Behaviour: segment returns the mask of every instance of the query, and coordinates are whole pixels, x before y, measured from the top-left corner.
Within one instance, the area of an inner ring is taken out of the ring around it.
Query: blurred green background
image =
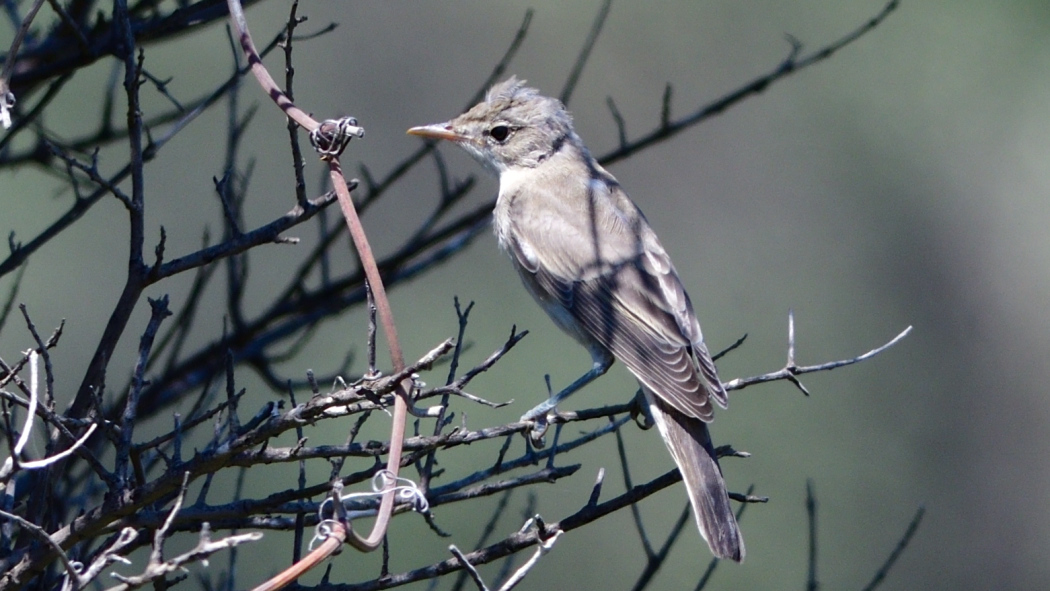
[[[771,502],[751,507],[742,523],[749,556],[743,565],[722,565],[710,588],[778,589],[804,586],[807,562],[806,481],[812,479],[818,499],[819,581],[825,589],[862,588],[896,544],[919,504],[927,508],[922,526],[883,589],[1050,589],[1049,406],[1044,365],[1050,354],[1050,4],[1043,2],[905,2],[883,25],[822,64],[791,77],[700,126],[610,169],[650,218],[689,289],[713,351],[748,333],[747,344],[718,363],[723,380],[774,371],[785,362],[788,309],[795,310],[800,365],[860,355],[914,324],[914,333],[895,348],[862,365],[805,377],[811,398],[782,382],[737,392],[712,427],[715,440],[753,453],[752,459],[722,462],[731,489],[755,488]],[[550,95],[559,93],[599,6],[599,2],[353,2],[312,0],[301,7],[308,32],[335,20],[335,33],[296,46],[297,100],[318,116],[356,115],[369,134],[343,157],[349,174],[360,161],[380,176],[418,145],[404,129],[458,115],[506,48],[529,6],[536,10],[529,35],[509,70]],[[856,28],[884,7],[880,0],[719,1],[616,2],[570,104],[578,132],[599,156],[617,146],[616,128],[604,101],[613,96],[632,138],[657,126],[664,84],[674,84],[673,114],[682,115],[776,68],[789,52],[788,33],[813,51]],[[463,406],[470,428],[512,420],[544,396],[543,374],[564,385],[588,367],[588,355],[553,326],[531,300],[487,233],[456,260],[394,291],[393,306],[408,357],[417,357],[456,331],[452,297],[476,301],[470,332],[475,363],[501,344],[512,324],[532,331],[514,353],[473,385],[472,393],[517,404],[495,412]],[[113,199],[31,259],[20,297],[43,329],[68,320],[57,358],[59,396],[71,397],[123,282],[127,218]],[[170,253],[192,249],[218,214],[211,178],[222,175],[225,111],[217,108],[179,136],[147,168],[150,237],[167,227]],[[628,589],[644,563],[627,513],[565,536],[524,583],[524,589]],[[248,210],[253,223],[265,221],[291,208],[294,197],[283,120],[255,87],[247,87],[243,102],[260,104],[241,158],[254,163]],[[181,98],[193,97],[225,79],[231,58],[223,26],[213,25],[166,47],[147,48],[147,67]],[[495,499],[467,507],[443,507],[436,516],[452,540],[436,538],[417,517],[403,516],[391,540],[393,570],[444,559],[447,543],[470,549]],[[28,239],[69,202],[56,181],[34,170],[0,172],[0,230]],[[574,478],[534,489],[539,512],[553,521],[584,503],[599,467],[608,467],[606,498],[621,490],[614,442],[610,438],[567,458],[584,466]],[[433,204],[437,176],[425,165],[363,219],[378,250],[388,247]],[[67,87],[47,122],[56,133],[72,135],[92,120],[112,65],[101,61]],[[691,590],[710,555],[692,529],[685,533],[651,588]],[[347,348],[364,339],[361,316],[352,314],[313,343],[298,370],[334,371]],[[253,298],[279,288],[300,250],[274,246],[253,255]],[[655,433],[627,429],[636,483],[673,465]],[[650,499],[641,508],[657,544],[687,501],[677,486]],[[620,367],[565,405],[580,409],[633,395],[633,380]],[[288,561],[289,540],[270,533],[271,550],[241,550],[245,584]],[[288,2],[270,0],[247,10],[257,40],[269,39],[287,16]],[[473,204],[493,196],[497,186],[464,153],[442,147],[455,177],[481,176]],[[375,576],[375,558],[343,552],[332,580],[357,581]],[[0,334],[0,356],[13,359],[30,341],[16,322]],[[122,350],[126,369],[146,314],[140,309]],[[497,531],[508,533],[520,525],[521,494]],[[451,457],[481,465],[494,460],[494,447]],[[168,283],[150,294],[170,293],[176,307],[187,286]],[[273,395],[240,376],[258,403]],[[310,443],[337,443],[344,435],[314,433]],[[125,154],[105,151],[101,165],[115,168]],[[464,474],[477,466],[444,465],[450,473]],[[268,552],[266,568],[244,568]],[[276,76],[283,65],[276,55],[267,62]],[[145,109],[162,107],[153,95]]]

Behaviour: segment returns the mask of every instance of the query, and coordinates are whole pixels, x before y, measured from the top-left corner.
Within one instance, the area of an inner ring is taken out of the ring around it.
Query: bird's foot
[[[649,406],[641,389],[636,392],[631,409],[630,414],[633,420],[639,428],[646,430],[651,429],[655,423],[650,411]]]

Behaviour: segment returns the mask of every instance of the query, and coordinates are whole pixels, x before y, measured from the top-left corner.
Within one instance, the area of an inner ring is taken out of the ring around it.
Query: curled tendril
[[[365,130],[358,126],[355,117],[345,117],[337,120],[325,120],[319,126],[309,133],[309,139],[313,147],[319,154],[322,160],[329,160],[340,155],[353,137],[364,137]]]
[[[414,481],[401,477],[394,477],[389,470],[380,470],[373,477],[371,481],[372,491],[348,493],[339,497],[341,502],[352,500],[378,499],[391,489],[399,502],[410,503],[416,512],[425,513],[429,510],[429,504],[424,493]],[[315,533],[310,543],[310,549],[316,544],[326,539],[331,532],[335,520],[324,517],[332,498],[328,498],[320,504],[318,510],[319,522],[315,529]],[[363,511],[349,511],[345,514],[347,519],[374,514],[375,509]]]

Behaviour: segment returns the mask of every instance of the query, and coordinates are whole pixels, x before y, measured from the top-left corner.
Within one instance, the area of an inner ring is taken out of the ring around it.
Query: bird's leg
[[[525,413],[520,420],[533,423],[532,432],[529,437],[538,444],[542,441],[542,437],[548,426],[547,416],[549,412],[553,411],[559,403],[594,380],[606,373],[615,360],[607,351],[592,351],[594,361],[591,369],[565,388],[555,394],[550,395],[548,399]]]

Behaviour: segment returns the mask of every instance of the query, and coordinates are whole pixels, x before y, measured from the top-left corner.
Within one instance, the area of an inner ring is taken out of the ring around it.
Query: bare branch
[[[581,75],[584,67],[589,60],[592,51],[603,28],[611,8],[612,0],[604,0],[596,16],[591,29],[564,85],[559,98],[563,104],[568,105]]]
[[[19,50],[24,39],[44,0],[35,0],[26,14],[15,35],[7,52],[6,58],[0,71],[0,126],[6,129],[11,127],[11,111],[15,104],[15,97],[10,85],[10,79]]]
[[[789,380],[804,393],[809,394],[796,376],[815,372],[826,371],[855,364],[871,358],[894,346],[911,332],[912,326],[908,327],[888,342],[878,347],[856,357],[807,366],[797,366],[794,362],[794,330],[793,313],[789,317],[789,334],[788,363],[782,369],[762,375],[745,378],[738,378],[723,384],[726,390],[741,390],[752,385],[779,380]]]
[[[677,120],[666,120],[653,131],[625,145],[619,147],[598,158],[599,162],[605,166],[624,159],[641,150],[668,139],[696,124],[724,111],[745,99],[763,92],[771,85],[790,75],[819,63],[863,36],[881,24],[898,6],[899,0],[890,0],[879,13],[864,24],[841,38],[805,56],[798,56],[800,45],[794,42],[788,57],[773,70],[765,75],[755,79],[738,89],[716,100]],[[665,92],[663,113],[668,113],[669,94]]]
[[[54,552],[56,556],[58,556],[66,570],[67,576],[74,577],[78,576],[77,569],[61,547],[58,545],[44,529],[34,524],[15,514],[0,510],[0,517],[10,520],[17,523],[24,529],[31,534],[44,541]],[[3,577],[0,577],[1,582]]]

